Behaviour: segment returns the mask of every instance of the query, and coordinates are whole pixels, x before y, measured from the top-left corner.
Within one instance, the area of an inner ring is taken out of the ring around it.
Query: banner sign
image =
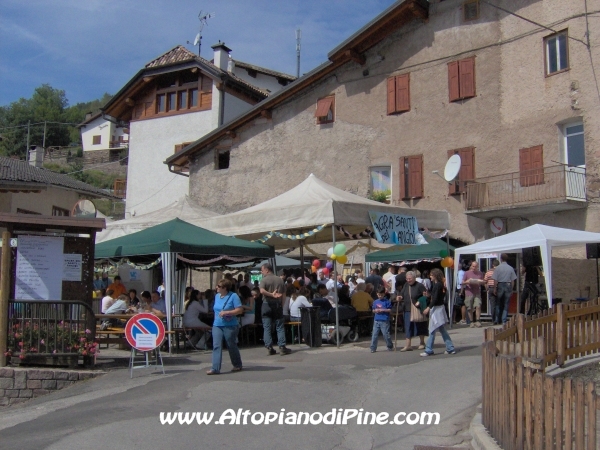
[[[412,216],[406,216],[397,214],[385,213],[369,211],[370,220],[371,220],[377,241],[380,243],[399,245],[419,245],[426,242],[419,232],[416,218]]]

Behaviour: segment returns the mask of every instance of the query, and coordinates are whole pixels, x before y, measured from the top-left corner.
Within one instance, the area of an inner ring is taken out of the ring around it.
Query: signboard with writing
[[[82,254],[63,254],[63,275],[62,279],[65,281],[82,281]]]
[[[423,239],[419,232],[417,221],[415,217],[396,214],[385,213],[369,211],[369,214],[377,241],[381,243],[400,245],[420,245]]]
[[[64,238],[47,236],[31,236],[23,235],[18,238],[16,272],[15,298],[30,300],[60,300],[62,295],[63,263],[63,256]]]
[[[165,337],[165,330],[164,325],[160,319],[154,315],[149,313],[140,313],[135,315],[127,321],[125,328],[125,336],[128,343],[137,350],[144,351],[150,351],[161,345]]]

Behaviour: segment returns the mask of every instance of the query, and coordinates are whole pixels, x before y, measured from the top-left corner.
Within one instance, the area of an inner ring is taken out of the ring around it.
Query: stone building
[[[368,197],[375,190],[387,190],[392,204],[425,209],[443,209],[451,213],[451,237],[467,244],[493,236],[489,220],[500,217],[504,224],[503,234],[534,223],[599,232],[598,184],[600,95],[594,64],[599,60],[598,24],[590,18],[600,12],[600,0],[581,1],[569,0],[496,0],[492,2],[456,0],[434,1],[400,0],[328,53],[328,61],[235,120],[224,125],[165,160],[172,170],[189,172],[190,191],[206,208],[223,213],[245,208],[279,194],[301,182],[310,172],[337,187]],[[555,297],[573,298],[590,285],[596,290],[594,262],[585,261],[585,248],[554,253]],[[451,155],[461,155],[460,173],[451,184],[440,177]],[[226,169],[219,166],[222,159],[229,160]]]

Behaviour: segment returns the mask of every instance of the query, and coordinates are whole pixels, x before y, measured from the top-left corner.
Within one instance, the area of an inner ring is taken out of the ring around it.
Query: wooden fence
[[[528,317],[518,314],[514,316],[500,329],[489,328],[485,330],[485,341],[494,341],[500,353],[526,358],[527,364],[538,365],[543,369],[549,365],[554,364],[562,365],[570,359],[596,353],[600,350],[600,298],[588,302],[576,304],[558,304],[536,316]]]
[[[516,315],[500,329],[486,328],[483,350],[482,388],[483,392],[483,424],[503,449],[597,449],[597,411],[600,407],[596,394],[594,381],[586,383],[582,380],[552,378],[543,372],[549,364],[563,365],[566,360],[595,353],[600,349],[600,303],[598,299],[582,304],[558,305],[534,317]]]

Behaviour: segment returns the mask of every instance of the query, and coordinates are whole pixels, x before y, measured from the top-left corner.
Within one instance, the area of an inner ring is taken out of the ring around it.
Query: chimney
[[[92,117],[93,113],[91,112],[87,112],[85,116],[85,121],[89,120]]]
[[[33,146],[29,151],[29,164],[37,168],[43,168],[44,150],[42,147],[38,146]]]
[[[214,65],[226,72],[228,68],[229,54],[232,50],[226,46],[224,42],[219,41],[219,42],[211,47],[214,51]]]

